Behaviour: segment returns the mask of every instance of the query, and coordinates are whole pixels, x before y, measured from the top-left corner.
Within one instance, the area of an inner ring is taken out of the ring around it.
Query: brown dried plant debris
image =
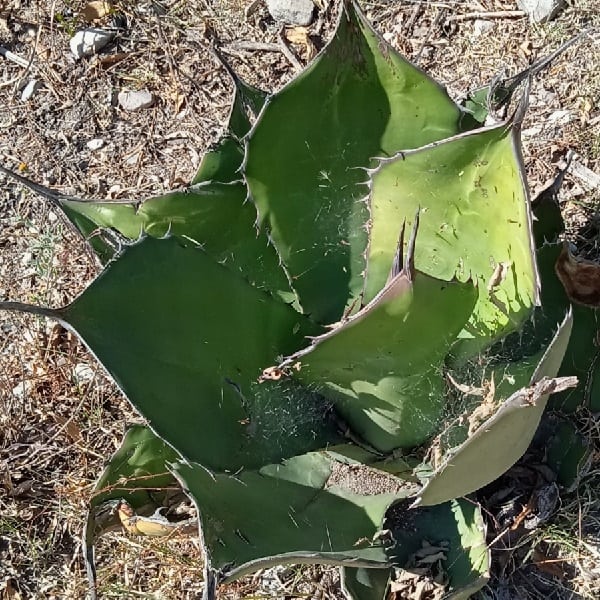
[[[390,586],[390,600],[441,600],[446,596],[448,580],[447,574],[442,566],[446,560],[449,547],[449,543],[445,542],[434,545],[423,539],[422,547],[409,558],[405,569],[395,569]]]
[[[96,57],[76,61],[68,49],[72,33],[91,19],[88,0],[8,0],[0,5],[0,46],[22,59],[20,64],[0,56],[0,162],[62,192],[94,199],[141,198],[185,184],[193,174],[206,147],[218,137],[226,121],[232,88],[210,50],[210,30],[220,40],[235,69],[250,82],[268,90],[277,90],[296,73],[290,54],[303,65],[330,37],[338,6],[333,1],[321,0],[316,20],[308,29],[284,28],[270,19],[263,1],[246,17],[247,0],[228,0],[111,2],[112,10],[94,19],[93,25],[118,28],[115,40]],[[117,448],[126,423],[139,419],[82,346],[63,330],[38,319],[1,314],[0,323],[0,591],[12,598],[84,598],[86,583],[80,555],[80,533],[87,500],[105,459]],[[516,10],[510,0],[479,0],[475,2],[393,2],[364,0],[360,3],[387,40],[448,86],[453,97],[485,84],[503,68],[512,74],[599,20],[594,0],[572,0],[555,21],[533,26],[524,18],[495,14]],[[98,272],[98,263],[48,205],[4,180],[0,189],[0,296],[4,298],[60,306],[75,297]],[[600,172],[599,117],[600,71],[596,40],[575,45],[534,83],[524,130],[525,154],[533,187],[548,180],[568,149],[576,151],[585,167]],[[142,541],[114,532],[98,543],[98,576],[105,598],[120,598],[151,594],[163,598],[197,597],[202,588],[199,550],[188,540]],[[224,597],[240,598],[261,594],[279,597],[341,598],[335,569],[285,567],[230,585]],[[590,550],[578,544],[576,581],[585,597],[599,597],[598,581],[586,576],[597,563],[598,543],[589,541]],[[118,91],[148,89],[157,99],[151,108],[127,113],[115,102]],[[581,216],[581,207],[592,200],[569,175],[561,196],[568,215]],[[34,78],[41,85],[29,100],[22,100],[22,88]],[[259,43],[272,45],[277,51],[252,50]],[[474,19],[474,12],[497,15]],[[584,528],[591,513],[583,513],[581,524]]]

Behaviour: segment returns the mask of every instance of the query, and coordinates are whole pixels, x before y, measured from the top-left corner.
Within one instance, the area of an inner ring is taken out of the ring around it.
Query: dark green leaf
[[[291,458],[282,464],[265,466],[255,471],[246,470],[234,476],[214,474],[198,464],[176,466],[174,472],[197,505],[202,521],[202,530],[206,553],[212,569],[216,570],[224,581],[272,564],[291,562],[313,562],[359,566],[387,566],[388,560],[381,542],[372,542],[373,535],[381,529],[386,508],[396,499],[406,497],[411,490],[393,476],[362,467],[362,472],[336,461],[321,452]]]
[[[329,45],[303,73],[268,101],[257,124],[250,135],[247,150],[246,175],[252,196],[258,207],[261,226],[268,230],[290,274],[304,310],[321,323],[335,322],[361,293],[363,285],[364,253],[367,243],[368,208],[361,200],[366,196],[368,175],[365,170],[376,156],[388,156],[402,149],[415,147],[456,133],[461,112],[440,86],[399,55],[371,29],[354,2],[345,2],[335,34]]]
[[[503,335],[517,328],[530,314],[538,299],[538,282],[534,256],[530,214],[515,126],[505,123],[501,126],[474,131],[384,160],[374,174],[371,197],[371,238],[368,255],[365,300],[373,299],[385,282],[394,258],[395,241],[403,222],[412,223],[414,213],[420,208],[421,220],[415,261],[417,269],[433,277],[448,281],[455,277],[462,281],[472,278],[478,283],[479,299],[469,323],[462,333],[460,346],[453,351],[458,361],[473,356]]]
[[[314,387],[333,402],[355,432],[379,451],[389,452],[398,447],[411,448],[422,443],[435,432],[443,413],[445,385],[442,368],[451,347],[470,316],[479,294],[470,281],[465,283],[441,281],[414,271],[412,261],[414,248],[411,243],[404,268],[391,279],[381,293],[368,305],[330,331],[314,339],[312,346],[287,359],[289,363],[299,363],[298,379]],[[413,231],[413,244],[416,231],[416,225]],[[421,238],[415,241],[417,249]]]
[[[175,238],[161,239],[147,238],[125,250],[73,304],[53,313],[75,329],[113,377],[130,400],[148,420],[156,432],[188,459],[201,461],[210,468],[236,470],[243,466],[257,466],[312,449],[338,438],[327,416],[331,405],[321,398],[289,381],[256,383],[265,365],[274,364],[278,356],[303,346],[304,335],[318,331],[307,319],[279,300],[249,285],[246,280],[216,262],[199,248],[182,246]]]

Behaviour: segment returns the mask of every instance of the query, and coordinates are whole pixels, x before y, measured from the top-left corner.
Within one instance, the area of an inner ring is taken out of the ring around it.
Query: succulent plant
[[[558,247],[542,236],[552,224],[552,211],[539,216],[534,237],[531,209],[520,150],[519,131],[526,105],[526,89],[511,117],[492,125],[482,125],[498,86],[459,105],[434,81],[395,52],[370,27],[354,2],[345,0],[333,39],[312,63],[284,89],[269,97],[232,74],[236,89],[227,133],[206,155],[189,187],[139,202],[93,202],[64,197],[17,177],[54,202],[90,243],[106,268],[72,304],[56,309],[2,301],[0,307],[50,317],[76,332],[149,424],[131,429],[97,485],[86,529],[87,557],[93,577],[93,537],[119,523],[116,507],[127,505],[140,519],[185,494],[196,504],[206,567],[206,598],[214,597],[218,585],[270,564],[311,562],[341,565],[345,594],[357,600],[383,599],[397,582],[397,571],[422,561],[424,541],[436,549],[443,583],[453,598],[466,598],[485,584],[490,566],[484,526],[478,503],[464,498],[501,475],[522,456],[533,438],[551,393],[572,389],[577,381],[562,364],[574,323],[570,303],[553,272]],[[514,90],[506,85],[501,100],[505,104]]]

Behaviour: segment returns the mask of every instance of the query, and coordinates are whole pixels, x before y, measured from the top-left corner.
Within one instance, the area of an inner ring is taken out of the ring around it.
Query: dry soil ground
[[[317,0],[317,18],[307,31],[282,27],[270,19],[263,3],[246,0],[142,1],[114,0],[114,13],[99,21],[100,26],[124,25],[113,43],[95,57],[76,61],[69,51],[69,38],[83,23],[84,0],[5,0],[0,5],[0,45],[26,61],[21,65],[0,56],[0,163],[60,191],[88,199],[142,198],[186,183],[194,172],[204,149],[219,136],[227,116],[232,86],[210,52],[207,31],[213,31],[235,68],[251,82],[267,90],[277,90],[327,41],[336,10],[335,1]],[[80,344],[58,326],[28,317],[0,316],[0,598],[84,598],[86,585],[80,554],[80,532],[87,499],[104,462],[118,446],[125,424],[139,419]],[[512,0],[418,1],[360,0],[368,16],[391,44],[442,81],[455,97],[484,84],[501,71],[516,72],[599,20],[597,0],[571,0],[555,20],[543,25],[532,25]],[[59,306],[75,297],[100,268],[84,244],[40,198],[0,177],[0,298]],[[523,137],[531,187],[535,189],[551,178],[569,150],[577,152],[580,163],[598,174],[600,170],[600,59],[597,33],[569,50],[535,81]],[[504,575],[527,574],[520,583],[523,597],[600,598],[600,545],[594,537],[600,512],[598,462],[594,462],[578,493],[567,497],[552,521],[535,533],[538,568],[529,572],[517,563]],[[114,532],[99,543],[99,585],[106,598],[197,598],[201,592],[201,557],[191,540],[149,541]],[[225,597],[339,598],[335,572],[313,568],[289,568],[231,585]],[[578,178],[569,174],[561,198],[576,243],[581,216],[593,219],[599,195]],[[125,112],[115,103],[118,91],[145,88],[154,93],[154,106],[137,112]],[[516,598],[515,591],[496,582],[486,597]],[[22,99],[22,87],[35,78],[41,85],[29,100]],[[550,587],[536,586],[536,577],[550,582]],[[269,42],[271,50],[262,50],[255,42]]]

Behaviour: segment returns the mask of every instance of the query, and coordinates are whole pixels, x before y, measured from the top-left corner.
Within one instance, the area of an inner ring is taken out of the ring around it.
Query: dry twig
[[[463,14],[451,15],[446,19],[446,22],[458,22],[472,20],[515,19],[525,17],[525,12],[520,10],[508,10],[506,11],[483,11],[467,13]]]

